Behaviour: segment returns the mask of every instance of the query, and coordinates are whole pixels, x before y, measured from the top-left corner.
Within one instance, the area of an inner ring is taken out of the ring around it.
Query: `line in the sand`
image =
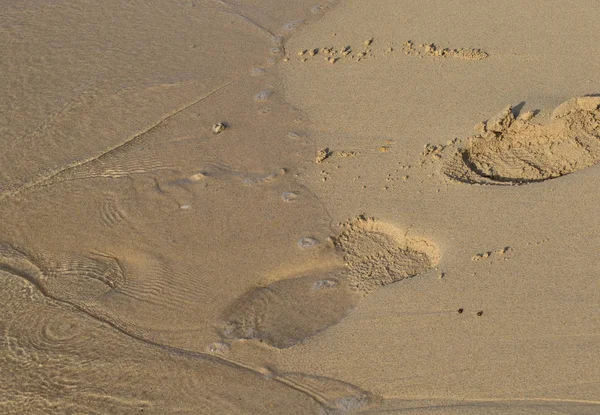
[[[177,108],[164,116],[143,131],[127,139],[122,143],[112,148],[105,151],[99,155],[71,164],[56,171],[47,176],[32,182],[26,183],[19,188],[5,193],[0,193],[0,199],[7,197],[14,196],[26,190],[31,190],[38,187],[53,184],[52,179],[63,173],[86,165],[92,162],[100,159],[118,150],[124,146],[132,142],[141,138],[155,129],[171,118],[193,106],[207,99],[241,79],[240,76],[220,86],[199,98],[187,103],[181,107]]]

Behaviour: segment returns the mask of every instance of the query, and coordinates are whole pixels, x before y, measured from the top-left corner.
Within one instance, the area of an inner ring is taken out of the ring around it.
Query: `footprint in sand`
[[[515,119],[509,107],[485,124],[481,124],[481,134],[471,138],[467,147],[458,151],[442,168],[443,173],[451,179],[465,183],[474,184],[516,185],[543,181],[559,177],[600,163],[600,97],[579,97],[565,102],[555,109],[552,115],[552,121],[547,125],[540,125],[529,121],[532,115]]]
[[[436,265],[439,260],[439,254],[436,246],[423,238],[409,237],[392,225],[361,217],[344,224],[340,233],[332,239],[334,248],[344,259],[346,266],[328,274],[319,273],[279,281],[251,290],[239,298],[225,311],[221,333],[227,339],[257,339],[280,349],[292,346],[340,321],[356,306],[362,297],[381,287],[421,273]]]
[[[345,286],[343,273],[321,276],[307,276],[279,281],[264,287],[257,288],[244,294],[225,311],[225,323],[222,333],[225,338],[236,339],[258,339],[278,348],[290,347],[336,323],[344,317],[357,302],[357,296]]]
[[[346,265],[346,280],[352,290],[364,296],[381,287],[422,273],[435,266],[439,262],[440,256],[437,246],[425,238],[415,237],[409,237],[399,229],[390,224],[360,217],[344,224],[344,230],[332,240],[337,251],[342,254]]]

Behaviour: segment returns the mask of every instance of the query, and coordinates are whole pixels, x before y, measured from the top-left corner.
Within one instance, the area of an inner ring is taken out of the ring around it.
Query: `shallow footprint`
[[[530,117],[515,119],[509,107],[485,124],[481,124],[481,134],[471,138],[467,148],[459,150],[442,168],[443,173],[451,179],[468,184],[486,184],[507,185],[524,184],[552,179],[592,166],[600,162],[600,97],[582,97],[568,100],[553,111],[551,124],[541,125],[530,122]]]
[[[342,275],[329,275],[307,276],[279,281],[250,291],[242,296],[225,311],[225,323],[222,333],[226,338],[245,339],[258,339],[278,348],[290,347],[340,321],[357,303],[358,297],[344,284]]]
[[[339,322],[358,302],[360,298],[378,288],[421,273],[434,266],[439,261],[439,254],[435,245],[422,238],[410,238],[392,225],[361,217],[346,223],[337,237],[332,238],[333,244],[346,263],[346,267],[334,273],[313,275],[278,281],[267,286],[254,289],[242,296],[225,311],[221,334],[227,339],[258,339],[278,348],[290,347]]]

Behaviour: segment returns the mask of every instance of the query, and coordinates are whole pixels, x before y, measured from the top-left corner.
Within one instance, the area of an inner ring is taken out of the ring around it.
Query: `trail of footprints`
[[[426,239],[408,237],[392,225],[360,217],[344,224],[340,233],[331,239],[333,246],[346,263],[345,267],[329,273],[310,274],[275,282],[266,286],[253,289],[234,302],[224,313],[221,333],[225,339],[257,339],[280,349],[295,345],[337,323],[357,305],[361,298],[384,286],[419,274],[435,266],[439,260],[439,253],[436,246]]]
[[[424,238],[410,237],[392,225],[361,217],[343,224],[338,234],[331,238],[331,244],[344,260],[346,266],[327,273],[310,273],[252,289],[240,297],[223,312],[220,331],[226,346],[228,340],[255,339],[278,348],[291,347],[338,323],[366,296],[382,287],[420,274],[436,266],[441,258],[437,246]],[[481,126],[482,133],[474,138],[470,147],[459,151],[457,157],[445,163],[445,173],[467,183],[519,184],[545,180],[563,175],[600,162],[600,97],[584,97],[568,101],[555,110],[552,124],[544,126],[531,123],[529,115],[515,119],[510,108]],[[52,289],[52,279],[83,276],[101,283],[107,290],[118,289],[126,280],[126,274],[116,258],[100,254],[94,254],[73,258],[54,258],[30,253],[3,242],[0,246],[0,270],[26,279],[44,293]],[[42,328],[44,340],[50,343],[72,342],[73,329],[53,320]],[[344,389],[337,407],[361,406],[361,401],[371,399],[361,392],[350,393]],[[228,176],[233,173],[216,168],[203,170],[199,178]],[[110,208],[106,208],[107,223],[120,221]],[[278,173],[249,181],[259,183],[278,177]],[[293,383],[295,374],[288,374],[280,381]],[[17,359],[25,346],[14,344]],[[307,382],[306,375],[297,375],[303,384]],[[241,177],[244,184],[249,179]]]
[[[341,232],[330,241],[346,263],[346,267],[325,275],[305,275],[277,282],[252,290],[241,297],[225,311],[221,333],[225,339],[257,339],[279,348],[290,347],[340,321],[358,302],[360,298],[383,286],[417,275],[435,266],[439,260],[439,252],[434,244],[422,238],[408,238],[394,226],[362,218],[344,224]],[[516,120],[510,106],[496,117],[479,126],[480,134],[470,139],[468,147],[457,151],[454,157],[444,163],[443,172],[452,179],[469,184],[523,184],[556,178],[600,162],[600,97],[582,97],[566,101],[553,112],[551,124],[545,126],[532,123],[533,113],[525,113]],[[434,150],[427,154],[439,153]]]

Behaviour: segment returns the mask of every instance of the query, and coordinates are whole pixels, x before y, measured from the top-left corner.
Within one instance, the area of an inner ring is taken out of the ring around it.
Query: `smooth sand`
[[[449,3],[393,0],[324,2],[259,0],[245,2],[208,0],[118,2],[28,2],[5,6],[1,14],[0,185],[0,413],[251,413],[594,414],[600,410],[599,364],[600,142],[600,44],[595,41],[600,10],[593,1],[539,3],[515,1]]]

